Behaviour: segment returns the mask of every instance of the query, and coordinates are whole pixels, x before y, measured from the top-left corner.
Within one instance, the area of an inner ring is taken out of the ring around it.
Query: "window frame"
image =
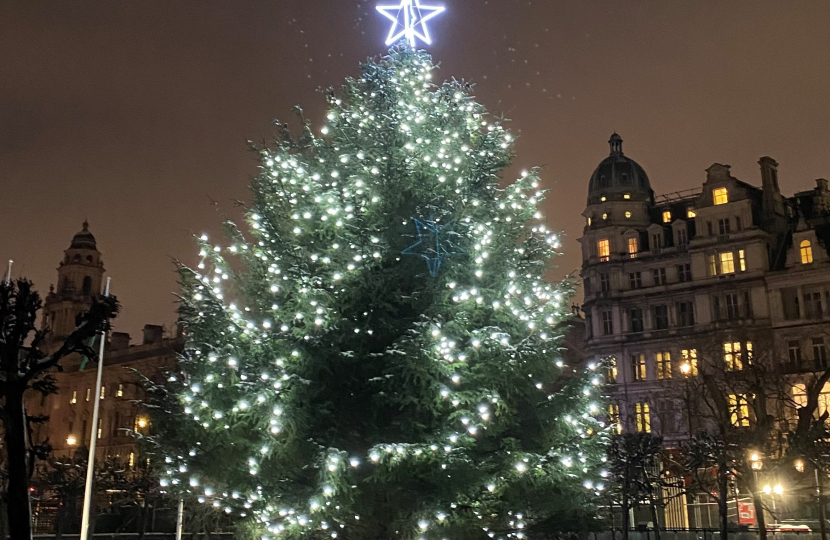
[[[717,206],[718,205],[727,204],[729,201],[728,189],[725,187],[719,187],[712,190],[713,200],[713,205]]]

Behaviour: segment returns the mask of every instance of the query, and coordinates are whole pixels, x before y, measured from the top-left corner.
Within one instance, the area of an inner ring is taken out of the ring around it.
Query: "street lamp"
[[[77,440],[75,436],[73,435],[69,435],[66,440],[67,445],[70,446],[74,446],[77,444]]]
[[[763,462],[760,454],[756,451],[752,451],[749,456],[750,465],[753,471],[760,471],[763,467]]]

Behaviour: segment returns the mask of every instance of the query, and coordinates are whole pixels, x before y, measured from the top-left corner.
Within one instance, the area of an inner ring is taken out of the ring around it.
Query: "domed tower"
[[[622,148],[622,138],[615,132],[609,140],[610,155],[600,162],[590,178],[586,211],[583,214],[586,219],[583,241],[583,259],[586,264],[593,260],[602,262],[636,253],[640,248],[639,236],[650,226],[649,209],[653,202],[653,194],[647,174],[638,163],[624,155]],[[596,240],[600,237],[608,242],[598,246]],[[629,243],[629,238],[637,238]]]
[[[58,268],[58,276],[57,289],[51,288],[44,305],[43,326],[50,329],[50,339],[66,338],[74,329],[77,315],[89,309],[94,296],[101,294],[103,275],[105,271],[100,253],[97,249],[96,239],[90,231],[88,222],[84,221],[82,230],[75,235]]]

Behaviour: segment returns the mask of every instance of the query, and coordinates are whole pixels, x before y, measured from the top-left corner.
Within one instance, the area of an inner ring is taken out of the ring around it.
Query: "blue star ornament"
[[[417,228],[418,240],[415,244],[405,249],[402,254],[419,256],[426,260],[429,272],[432,277],[436,277],[439,269],[444,259],[464,252],[451,241],[450,236],[454,234],[454,221],[444,225],[440,225],[431,220],[422,221],[418,219],[414,219]]]
[[[386,45],[391,45],[402,38],[406,38],[412,47],[416,47],[416,38],[429,45],[431,40],[426,22],[444,11],[445,7],[423,5],[420,0],[401,0],[398,6],[376,6],[377,10],[387,18],[394,23],[387,38]]]

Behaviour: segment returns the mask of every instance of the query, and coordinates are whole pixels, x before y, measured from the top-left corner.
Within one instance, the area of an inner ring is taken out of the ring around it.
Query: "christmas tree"
[[[501,174],[512,158],[513,138],[472,96],[470,86],[459,82],[431,83],[434,67],[428,54],[397,45],[383,58],[363,64],[361,77],[347,80],[339,92],[330,94],[327,121],[318,136],[306,122],[294,136],[285,128],[272,147],[258,148],[260,175],[252,181],[253,202],[247,213],[247,231],[227,223],[227,241],[217,245],[202,235],[199,268],[182,270],[181,318],[189,338],[181,373],[171,377],[171,401],[154,423],[167,450],[161,485],[195,494],[201,502],[242,518],[260,538],[525,538],[574,527],[592,511],[590,502],[603,487],[604,426],[600,420],[600,376],[589,368],[584,376],[567,373],[560,357],[559,324],[569,316],[569,285],[552,285],[544,279],[561,241],[542,222],[537,170],[502,188]]]

